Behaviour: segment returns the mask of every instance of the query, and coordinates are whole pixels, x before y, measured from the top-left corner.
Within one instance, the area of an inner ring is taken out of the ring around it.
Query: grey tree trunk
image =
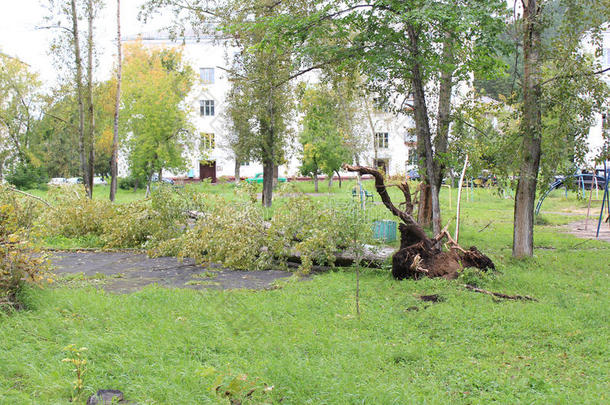
[[[314,172],[313,176],[314,182],[314,190],[317,194],[318,190],[318,177],[317,173]]]
[[[441,72],[439,88],[438,122],[437,127],[437,133],[434,142],[434,150],[436,157],[447,152],[451,110],[451,101],[453,82],[453,70],[445,68]],[[447,66],[453,66],[453,52],[452,41],[450,34],[446,34],[446,39],[443,45],[443,51],[442,55],[443,61]],[[436,192],[439,194],[445,169],[444,163],[435,160]]]
[[[273,178],[274,166],[273,159],[267,158],[263,160],[263,184],[262,203],[264,207],[271,207],[272,203],[273,187]]]
[[[115,104],[113,130],[113,140],[112,147],[111,168],[110,201],[114,201],[116,197],[118,178],[118,150],[119,136],[118,132],[119,120],[119,112],[121,93],[122,69],[122,56],[121,35],[120,12],[120,0],[117,0],[117,82]]]
[[[87,144],[88,150],[87,175],[84,180],[89,198],[92,198],[93,190],[94,165],[95,161],[95,122],[93,98],[93,19],[94,13],[93,4],[93,0],[88,0],[88,27],[87,50],[87,94],[88,130],[88,136]]]
[[[521,130],[523,134],[522,151],[522,158],[515,200],[513,243],[512,256],[519,258],[533,256],[534,207],[536,194],[536,189],[541,153],[541,132],[542,128],[541,115],[541,75],[540,64],[541,25],[540,6],[536,0],[523,0],[523,18],[524,26],[523,57],[524,68],[523,73],[523,114],[521,122]]]
[[[75,0],[71,0],[71,6],[72,28],[75,64],[76,72],[76,81],[77,99],[79,119],[78,131],[79,137],[79,147],[80,169],[84,184],[86,189],[88,182],[84,181],[88,176],[85,151],[84,126],[85,119],[84,114],[82,66],[82,61],[80,49],[80,37],[78,27],[78,17]]]
[[[240,182],[240,169],[241,165],[239,160],[236,155],[235,160],[235,165],[234,169],[235,179],[235,184],[239,184]]]
[[[422,146],[424,151],[426,175],[431,190],[432,225],[434,234],[438,234],[441,230],[441,222],[439,198],[434,167],[434,152],[432,146],[431,132],[428,119],[428,114],[425,96],[424,87],[425,83],[418,63],[414,63],[411,71],[412,75],[411,81],[414,93],[415,120],[418,140],[418,147]],[[416,61],[419,57],[419,34],[415,31],[414,27],[409,25],[407,28],[410,44],[410,51]]]

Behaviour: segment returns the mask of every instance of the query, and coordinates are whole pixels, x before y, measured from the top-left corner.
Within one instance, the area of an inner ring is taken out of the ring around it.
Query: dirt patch
[[[566,226],[566,231],[571,234],[577,237],[585,239],[596,239],[596,234],[598,222],[598,217],[594,218],[589,218],[588,223],[584,220],[571,223]],[[606,223],[602,223],[600,229],[599,237],[598,239],[606,242],[610,242],[610,226]]]
[[[83,273],[86,277],[105,276],[103,288],[108,291],[118,293],[128,293],[136,291],[150,284],[156,284],[169,288],[180,288],[201,289],[205,288],[222,289],[253,289],[257,290],[271,288],[276,280],[290,277],[293,273],[278,270],[256,271],[238,271],[226,269],[214,265],[207,267],[200,266],[188,259],[181,262],[172,257],[150,258],[143,254],[124,252],[54,252],[51,260],[57,274],[62,275]]]

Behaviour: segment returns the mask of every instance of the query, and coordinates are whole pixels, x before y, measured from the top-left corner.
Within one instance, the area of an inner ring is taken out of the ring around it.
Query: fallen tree
[[[355,166],[344,164],[343,169],[363,175],[368,174],[374,177],[376,190],[387,209],[402,221],[399,227],[401,238],[400,249],[392,256],[392,274],[396,279],[430,277],[442,277],[448,279],[453,279],[457,278],[461,269],[468,267],[474,267],[482,270],[495,269],[494,263],[474,246],[467,250],[462,248],[457,242],[453,240],[445,228],[433,238],[429,238],[422,227],[412,216],[413,206],[411,193],[407,181],[397,185],[405,197],[404,210],[397,208],[392,202],[387,190],[383,176],[377,169],[361,166]],[[446,238],[445,246],[447,250],[443,250],[441,243]]]

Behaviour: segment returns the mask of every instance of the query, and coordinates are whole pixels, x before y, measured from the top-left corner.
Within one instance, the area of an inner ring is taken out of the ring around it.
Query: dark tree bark
[[[425,181],[430,187],[430,203],[432,214],[432,225],[434,233],[437,234],[441,231],[441,226],[440,207],[436,176],[434,168],[434,152],[432,146],[432,139],[424,90],[425,84],[420,67],[419,63],[415,62],[412,66],[411,75],[411,83],[414,94],[414,116],[416,125],[418,144],[418,148],[423,149],[424,164],[426,171]],[[412,25],[407,25],[407,32],[409,39],[410,51],[412,58],[416,61],[421,57],[419,49],[419,34]]]
[[[87,174],[83,180],[86,185],[88,197],[92,199],[93,189],[94,166],[95,160],[95,122],[93,98],[93,19],[94,15],[93,0],[89,0],[87,10],[88,8],[88,27],[87,50],[87,106],[88,124],[87,145],[88,151]]]
[[[539,169],[541,153],[541,132],[542,128],[541,113],[541,69],[540,56],[541,34],[541,8],[536,0],[523,0],[523,18],[524,26],[523,55],[524,70],[523,75],[523,114],[521,122],[521,130],[523,135],[522,150],[522,157],[515,200],[513,246],[512,255],[517,258],[533,256],[533,242],[534,208],[536,193],[537,178]]]
[[[79,137],[79,146],[80,168],[83,178],[83,182],[86,189],[88,182],[84,181],[88,176],[85,150],[84,121],[85,123],[83,96],[83,86],[82,61],[80,49],[80,38],[78,24],[78,17],[75,0],[71,0],[72,33],[73,37],[74,54],[76,73],[76,81],[77,99],[79,119],[78,131]]]
[[[264,207],[271,207],[272,203],[273,187],[273,178],[274,166],[273,159],[269,158],[263,159],[263,184],[262,203]]]
[[[120,0],[117,0],[117,82],[115,104],[113,128],[113,141],[112,146],[111,169],[110,201],[114,201],[116,196],[118,177],[118,150],[119,136],[118,131],[120,102],[121,94],[122,68],[122,57],[121,34],[120,11]]]
[[[445,68],[441,72],[439,87],[439,97],[438,114],[437,133],[434,142],[435,156],[444,155],[448,149],[449,128],[451,120],[451,103],[453,84],[453,70]],[[446,66],[453,66],[453,61],[452,40],[448,32],[443,47],[442,59]],[[439,194],[445,169],[445,165],[437,159],[434,164],[436,187],[436,192]]]
[[[400,249],[392,256],[392,274],[396,279],[428,277],[443,277],[449,279],[456,279],[461,269],[465,267],[476,267],[484,270],[495,268],[493,262],[486,256],[473,247],[468,250],[461,248],[451,237],[445,229],[441,230],[434,238],[429,238],[420,224],[415,221],[411,214],[413,206],[409,188],[406,181],[397,186],[403,193],[405,200],[405,209],[401,210],[392,203],[381,173],[375,169],[359,166],[351,166],[346,164],[342,167],[348,171],[372,175],[375,180],[375,187],[383,203],[390,212],[402,221],[399,227],[401,238]],[[449,251],[444,251],[439,247],[440,241],[446,237]]]

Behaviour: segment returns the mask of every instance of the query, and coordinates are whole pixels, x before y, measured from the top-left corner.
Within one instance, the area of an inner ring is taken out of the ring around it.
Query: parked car
[[[262,184],[263,182],[263,173],[257,173],[254,177],[245,179],[245,181],[249,183],[253,183]],[[288,180],[287,179],[282,177],[278,177],[278,182],[285,182]]]
[[[168,184],[172,184],[173,185],[175,183],[173,179],[168,177],[162,177],[161,182]],[[157,182],[159,181],[159,177],[158,174],[153,174],[151,178],[152,183],[153,182]]]
[[[71,178],[67,178],[65,184],[69,184],[72,185],[77,184],[81,184],[83,183],[83,179],[79,177],[75,177]]]
[[[105,179],[101,177],[94,177],[93,180],[93,184],[96,185],[107,185],[107,183]]]
[[[49,182],[46,184],[51,185],[59,186],[61,185],[68,184],[67,181],[68,179],[59,177],[61,178],[51,178]]]

